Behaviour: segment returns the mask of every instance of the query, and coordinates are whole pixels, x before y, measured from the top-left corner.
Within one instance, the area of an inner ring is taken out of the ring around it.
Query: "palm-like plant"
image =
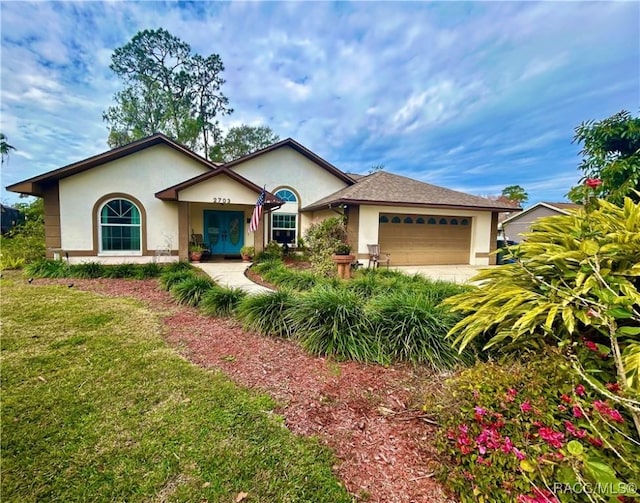
[[[0,153],[1,163],[4,164],[5,160],[8,156],[11,150],[16,150],[16,148],[8,143],[8,140],[4,133],[0,133]]]

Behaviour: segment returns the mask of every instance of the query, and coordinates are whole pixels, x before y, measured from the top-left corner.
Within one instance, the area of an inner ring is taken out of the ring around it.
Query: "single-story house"
[[[237,256],[242,245],[254,246],[258,252],[271,240],[295,246],[312,223],[337,214],[346,216],[350,244],[361,260],[369,256],[367,244],[380,244],[382,251],[391,253],[391,265],[430,264],[461,264],[484,265],[494,263],[498,213],[514,209],[502,203],[432,185],[383,171],[364,176],[345,173],[292,139],[286,139],[256,152],[225,164],[211,162],[162,134],[155,135],[8,186],[7,190],[44,198],[47,251],[49,256],[64,254],[74,261],[99,260],[103,262],[165,260],[187,259],[189,242],[193,234],[200,234],[214,256]],[[258,197],[264,188],[266,197],[258,229],[250,234],[249,225]]]
[[[506,237],[517,242],[521,242],[523,233],[529,232],[533,222],[542,217],[562,215],[568,215],[571,211],[575,211],[583,207],[578,204],[562,202],[539,202],[514,215],[510,216],[502,222],[502,229]]]

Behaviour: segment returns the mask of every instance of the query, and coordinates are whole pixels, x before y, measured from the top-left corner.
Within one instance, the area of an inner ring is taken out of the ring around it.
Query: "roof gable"
[[[341,180],[350,185],[355,183],[354,179],[313,152],[291,138],[287,138],[265,148],[224,164],[225,167],[232,169],[236,166],[254,158],[284,147],[288,147],[294,150]]]
[[[302,210],[312,210],[339,204],[367,204],[413,206],[449,207],[461,207],[481,209],[496,211],[517,211],[521,208],[510,206],[503,203],[437,186],[402,176],[382,171],[359,178],[356,183],[307,206]]]
[[[569,215],[573,211],[581,209],[581,205],[573,203],[561,203],[539,202],[525,209],[521,212],[506,219],[502,223],[503,225],[520,218],[541,207],[544,207],[561,215]]]
[[[210,172],[204,173],[185,181],[157,192],[154,196],[159,199],[167,201],[177,201],[179,192],[203,182],[222,175],[225,175],[259,195],[263,189],[254,183],[231,170],[224,165]],[[284,203],[281,199],[270,192],[265,191],[265,205],[267,207],[280,205]]]
[[[204,158],[161,133],[157,133],[153,135],[128,144],[68,165],[58,169],[18,182],[7,187],[9,191],[33,195],[42,195],[44,187],[59,180],[127,156],[157,145],[165,145],[183,154],[210,169],[216,169],[217,165]]]

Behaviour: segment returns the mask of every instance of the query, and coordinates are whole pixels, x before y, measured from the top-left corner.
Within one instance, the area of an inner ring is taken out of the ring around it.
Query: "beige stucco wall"
[[[469,264],[481,266],[489,265],[489,257],[476,257],[476,254],[486,254],[490,252],[491,229],[491,212],[485,211],[459,210],[394,206],[360,206],[358,242],[358,254],[368,254],[367,244],[378,244],[379,217],[380,213],[403,213],[421,215],[438,215],[471,217],[472,221],[471,250],[470,248]]]
[[[272,192],[283,187],[293,188],[300,197],[300,207],[306,206],[347,186],[347,184],[301,154],[289,147],[283,147],[242,163],[232,168],[237,173]]]
[[[176,202],[165,202],[153,197],[156,192],[208,171],[206,167],[165,145],[158,145],[64,179],[59,181],[60,199],[61,246],[65,250],[93,250],[93,235],[92,212],[95,202],[108,193],[124,193],[133,196],[143,204],[147,217],[147,247],[151,250],[178,248],[178,215]]]
[[[249,205],[254,206],[259,194],[224,174],[220,174],[180,191],[177,198],[181,201],[198,202],[213,202],[215,198],[229,199],[230,202],[219,209],[227,209],[226,207],[230,205]]]

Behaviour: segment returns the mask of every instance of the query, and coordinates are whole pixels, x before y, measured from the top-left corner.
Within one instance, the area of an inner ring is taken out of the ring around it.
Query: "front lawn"
[[[331,472],[333,456],[315,441],[295,437],[283,426],[282,420],[271,412],[275,405],[269,397],[242,390],[219,372],[204,371],[181,358],[163,342],[161,320],[136,301],[95,295],[64,286],[32,286],[14,274],[1,280],[2,292],[2,501],[208,501],[321,502],[336,502],[352,500]]]

